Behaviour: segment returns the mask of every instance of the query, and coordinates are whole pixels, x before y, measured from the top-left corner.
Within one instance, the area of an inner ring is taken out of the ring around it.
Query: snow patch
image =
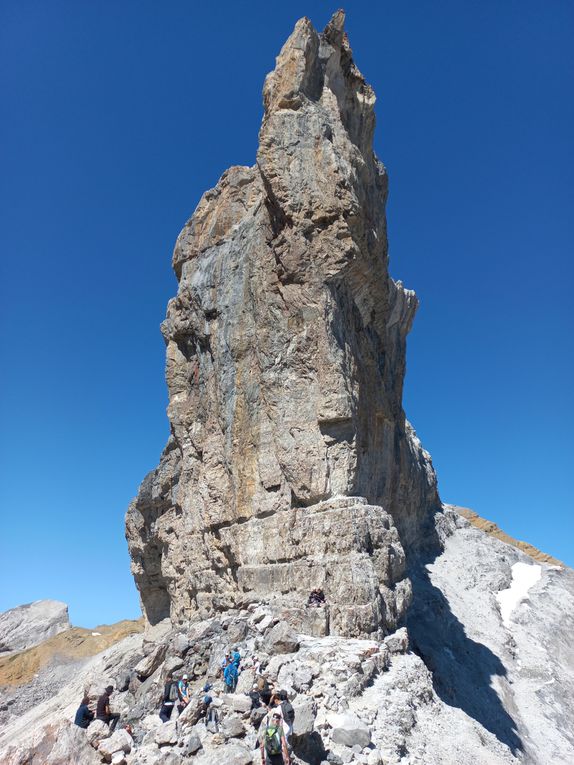
[[[509,588],[501,591],[496,596],[499,603],[502,620],[504,625],[510,629],[510,618],[513,611],[526,596],[530,588],[540,579],[542,566],[538,565],[532,565],[521,562],[517,562],[512,567],[512,580]]]
[[[91,635],[94,636],[99,636],[103,633],[97,632],[92,632]]]

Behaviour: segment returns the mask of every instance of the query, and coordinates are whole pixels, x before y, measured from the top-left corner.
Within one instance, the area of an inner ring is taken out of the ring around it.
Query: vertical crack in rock
[[[403,619],[411,593],[405,573],[405,552],[423,542],[425,522],[440,505],[434,471],[402,409],[405,343],[418,303],[414,293],[389,277],[385,207],[388,186],[386,171],[372,151],[375,94],[355,66],[344,28],[344,13],[338,12],[320,35],[306,18],[298,21],[263,86],[264,113],[255,167],[230,167],[214,188],[205,193],[177,240],[172,263],[179,281],[178,295],[170,301],[162,330],[167,345],[166,362],[171,436],[157,469],[147,476],[127,513],[126,530],[133,570],[146,617],[152,624],[169,615],[175,623],[263,598],[287,610],[292,620],[302,625],[306,595],[312,587],[323,586],[329,603],[324,630],[343,635],[382,635]]]

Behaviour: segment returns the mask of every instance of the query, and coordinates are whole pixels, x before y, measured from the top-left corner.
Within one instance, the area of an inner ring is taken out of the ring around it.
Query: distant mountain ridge
[[[516,547],[524,552],[534,560],[548,564],[556,565],[564,567],[565,563],[544,552],[527,542],[515,539],[499,528],[497,524],[480,516],[474,511],[468,508],[454,505],[445,505],[457,512],[474,526],[479,529],[492,536]]]

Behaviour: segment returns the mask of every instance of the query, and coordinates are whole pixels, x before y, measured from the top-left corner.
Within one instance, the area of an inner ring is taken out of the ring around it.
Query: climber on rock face
[[[110,696],[114,690],[113,686],[109,685],[106,688],[103,694],[98,698],[97,705],[96,718],[106,723],[109,727],[111,732],[113,732],[120,717],[120,713],[112,713],[109,706]]]
[[[325,597],[324,593],[322,589],[317,588],[312,590],[309,596],[307,604],[309,606],[321,606],[325,604]]]

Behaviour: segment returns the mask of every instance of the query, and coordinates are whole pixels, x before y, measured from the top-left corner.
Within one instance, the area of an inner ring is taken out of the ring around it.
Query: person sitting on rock
[[[112,685],[106,687],[104,693],[97,700],[96,718],[108,724],[111,733],[114,731],[120,717],[120,713],[112,713],[109,706],[110,696],[113,692],[114,689]]]
[[[324,593],[322,589],[315,589],[311,591],[309,596],[307,606],[321,606],[325,604],[325,597]]]
[[[180,714],[189,703],[191,698],[191,690],[189,686],[189,679],[187,674],[184,674],[180,680],[177,685],[177,689],[179,701],[178,708]]]
[[[90,723],[94,718],[94,712],[90,710],[89,705],[89,696],[84,696],[78,709],[75,716],[74,723],[78,726],[82,728],[87,729]]]
[[[172,673],[168,673],[164,687],[164,690],[162,700],[162,705],[159,714],[160,718],[163,722],[167,722],[170,720],[175,704],[179,697],[177,683],[174,682]]]
[[[280,713],[274,710],[265,720],[263,729],[260,736],[261,765],[289,765],[289,757],[288,748]]]

